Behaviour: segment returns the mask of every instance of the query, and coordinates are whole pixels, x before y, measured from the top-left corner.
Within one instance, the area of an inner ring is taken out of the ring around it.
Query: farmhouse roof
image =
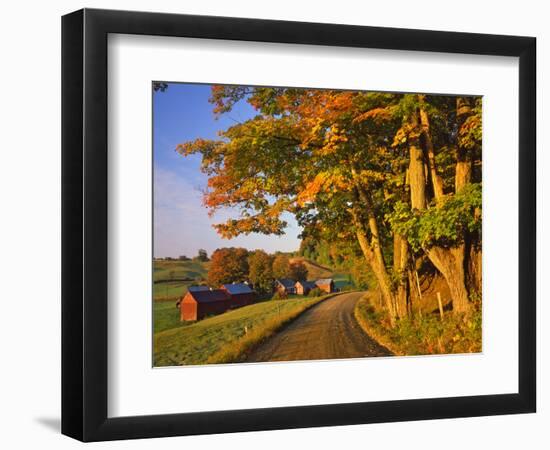
[[[223,287],[228,292],[232,295],[245,294],[253,293],[253,291],[250,287],[250,286],[244,283],[233,283],[231,284],[224,284]]]
[[[190,286],[188,287],[188,291],[191,292],[209,291],[211,289],[207,286],[200,285],[196,285],[194,286]]]
[[[198,303],[210,303],[223,301],[227,301],[229,298],[227,294],[224,290],[220,289],[212,289],[214,290],[198,291],[189,291],[189,295]]]
[[[325,285],[330,284],[334,281],[332,280],[334,279],[328,278],[324,279],[320,279],[315,282],[316,285]]]
[[[283,279],[278,279],[275,281],[282,285],[287,289],[292,288],[296,285],[295,284],[294,280],[285,278],[281,278]]]
[[[311,289],[315,288],[316,285],[314,281],[298,281],[297,280],[296,285],[300,284],[303,288],[307,288]]]

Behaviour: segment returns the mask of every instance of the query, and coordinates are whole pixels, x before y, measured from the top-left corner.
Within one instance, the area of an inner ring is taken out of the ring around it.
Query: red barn
[[[329,293],[331,293],[335,291],[334,286],[334,282],[332,279],[328,278],[326,279],[320,279],[315,282],[316,286],[323,291]]]
[[[296,294],[301,295],[308,295],[310,291],[316,287],[316,286],[315,282],[311,281],[297,281],[295,284]]]
[[[231,308],[235,308],[245,306],[253,303],[256,299],[256,294],[247,283],[234,283],[232,284],[226,284],[222,285],[221,289],[225,290],[229,295],[230,299]]]
[[[222,313],[226,311],[230,308],[230,298],[226,291],[221,289],[209,290],[198,290],[192,289],[179,301],[180,317],[180,321],[190,321],[199,320],[209,315],[213,315]]]

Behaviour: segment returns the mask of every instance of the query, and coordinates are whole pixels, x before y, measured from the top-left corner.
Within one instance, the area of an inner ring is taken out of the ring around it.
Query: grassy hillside
[[[153,301],[153,310],[154,334],[168,329],[177,328],[189,325],[189,322],[181,322],[179,309],[176,306],[176,299],[162,300]]]
[[[311,298],[297,298],[286,300],[273,300],[259,303],[234,310],[185,326],[181,326],[156,333],[154,337],[154,366],[187,365],[193,365],[209,363],[236,362],[248,350],[272,334],[283,325],[294,318],[303,311],[329,296]]]
[[[153,266],[153,297],[155,301],[162,300],[171,300],[179,298],[185,294],[189,285],[198,284],[201,280],[206,278],[209,262],[191,261],[154,261]]]
[[[304,263],[308,271],[308,279],[330,278],[333,277],[333,273],[332,269],[321,265],[315,262],[305,258],[301,257],[295,257],[291,258],[291,262],[300,262]]]
[[[333,278],[335,282],[335,288],[341,289],[352,284],[347,273],[340,272],[334,271],[330,268],[317,263],[317,262],[307,259],[303,257],[295,257],[291,259],[291,262],[303,262],[308,270],[308,279],[313,280],[323,278]]]
[[[193,280],[199,278],[205,277],[208,270],[208,262],[192,261],[154,261],[153,266],[153,281],[176,279],[184,279]]]

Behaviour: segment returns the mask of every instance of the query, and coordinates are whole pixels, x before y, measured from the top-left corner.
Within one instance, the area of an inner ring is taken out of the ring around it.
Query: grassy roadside
[[[356,319],[364,331],[395,354],[400,356],[409,355],[443,354],[462,353],[476,353],[482,351],[481,330],[481,310],[477,310],[466,318],[448,315],[442,320],[434,314],[402,320],[392,329],[389,325],[385,313],[377,310],[371,301],[372,293],[368,293],[357,302],[354,313]]]
[[[170,329],[154,334],[154,366],[161,366],[215,364],[242,361],[247,353],[303,312],[318,303],[334,295],[330,294],[320,297],[310,298],[306,297],[284,300],[274,300],[258,303],[203,320],[184,327]]]
[[[356,304],[354,310],[354,316],[361,327],[367,334],[389,350],[396,356],[403,356],[406,354],[399,346],[395,344],[387,333],[386,330],[371,314],[370,294],[366,293]]]

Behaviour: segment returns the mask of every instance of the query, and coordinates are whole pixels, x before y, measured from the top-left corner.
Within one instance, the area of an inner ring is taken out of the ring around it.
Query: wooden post
[[[444,317],[444,313],[442,303],[441,296],[440,292],[437,292],[437,296],[439,309],[441,321]]]
[[[415,272],[417,288],[420,300],[422,299],[422,295],[419,280],[418,273],[415,269]]]

